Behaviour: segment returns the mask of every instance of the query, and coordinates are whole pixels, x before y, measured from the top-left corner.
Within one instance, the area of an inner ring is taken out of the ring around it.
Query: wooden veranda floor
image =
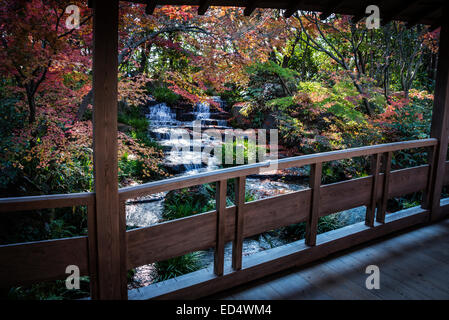
[[[372,300],[387,299],[449,299],[449,219],[438,223],[410,230],[345,251],[301,268],[297,268],[232,289],[208,298],[217,299],[247,299],[251,300],[286,299],[368,299]],[[365,286],[365,281],[369,275],[364,272],[368,265],[377,265],[380,270],[380,289],[367,290]]]

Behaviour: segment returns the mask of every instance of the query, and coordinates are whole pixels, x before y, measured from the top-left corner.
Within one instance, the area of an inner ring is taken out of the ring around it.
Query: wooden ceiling
[[[245,8],[244,14],[249,15],[257,8],[263,8],[284,9],[284,15],[288,17],[298,10],[321,12],[321,18],[325,18],[334,13],[352,15],[357,22],[365,17],[365,10],[368,5],[377,5],[380,9],[380,16],[383,24],[396,20],[407,22],[411,26],[417,24],[423,24],[430,25],[435,28],[439,26],[443,20],[443,6],[446,0],[263,0],[259,1],[255,0],[245,0],[241,1],[235,0],[126,0],[129,2],[147,4],[147,13],[151,14],[158,5],[186,5],[199,6],[198,11],[199,14],[204,14],[210,6],[229,6]]]

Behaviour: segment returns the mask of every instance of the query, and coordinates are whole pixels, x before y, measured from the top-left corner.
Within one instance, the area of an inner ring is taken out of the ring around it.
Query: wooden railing
[[[342,150],[282,159],[273,163],[280,169],[311,165],[310,188],[283,195],[245,203],[245,182],[248,175],[257,174],[271,163],[259,163],[224,169],[183,177],[173,178],[120,189],[119,194],[121,217],[120,237],[121,241],[122,273],[121,280],[124,298],[128,296],[126,270],[179,256],[191,252],[214,248],[214,270],[207,269],[137,290],[129,291],[129,298],[135,299],[158,298],[197,298],[297,265],[318,259],[334,252],[428,220],[428,192],[433,160],[427,165],[391,171],[392,152],[408,149],[425,148],[432,154],[437,145],[437,139],[425,139]],[[94,193],[73,194],[0,199],[0,212],[26,211],[62,207],[87,206],[89,236],[0,246],[0,287],[58,279],[64,279],[66,266],[78,265],[82,274],[91,276],[92,298],[96,298],[95,285],[97,274],[95,245]],[[126,201],[141,196],[199,185],[217,182],[216,210],[147,227],[126,231]],[[306,222],[306,239],[242,259],[242,239],[267,231],[301,222]],[[326,162],[346,159],[371,155],[372,171],[370,176],[321,186],[322,165]],[[319,218],[334,213],[363,205],[367,206],[366,221],[325,234],[317,235],[317,223]],[[386,205],[389,198],[408,194],[424,190],[423,206],[386,216]],[[236,182],[234,206],[226,207],[226,193],[227,181],[234,178]],[[232,264],[226,265],[224,259],[224,246],[229,241],[233,241]],[[445,163],[445,183],[449,184],[449,163]]]

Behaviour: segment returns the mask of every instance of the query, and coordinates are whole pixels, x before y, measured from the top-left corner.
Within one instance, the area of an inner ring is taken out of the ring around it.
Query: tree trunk
[[[26,88],[26,92],[29,110],[29,124],[31,124],[35,122],[36,120],[36,108],[35,95],[35,91],[33,90],[28,86]]]

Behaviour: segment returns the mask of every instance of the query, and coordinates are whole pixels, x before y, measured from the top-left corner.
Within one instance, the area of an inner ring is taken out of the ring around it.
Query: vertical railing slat
[[[431,208],[431,204],[433,180],[433,171],[435,168],[436,163],[437,145],[432,146],[434,147],[429,148],[428,155],[428,159],[429,169],[427,177],[427,181],[426,188],[423,193],[422,201],[421,205],[423,209],[429,209]]]
[[[232,266],[234,270],[240,270],[242,267],[242,257],[243,239],[244,217],[245,191],[246,177],[244,176],[242,177],[236,178],[235,191],[236,218],[235,229],[235,238],[233,243],[232,258]]]
[[[374,221],[375,213],[377,206],[377,193],[379,181],[380,159],[380,154],[374,154],[371,159],[372,186],[371,193],[370,202],[367,208],[366,213],[366,220],[365,222],[367,226],[374,227]]]
[[[385,223],[385,219],[387,204],[389,196],[389,184],[390,180],[391,168],[392,152],[386,152],[383,156],[383,168],[384,176],[382,192],[382,197],[381,204],[378,211],[376,218],[376,221],[380,223]]]
[[[216,189],[216,203],[217,221],[216,242],[216,246],[214,256],[214,273],[219,276],[223,275],[224,269],[224,257],[225,235],[225,214],[226,204],[227,184],[227,180],[222,180],[217,182]]]
[[[305,241],[307,245],[312,246],[316,245],[317,230],[318,224],[319,214],[320,206],[319,208],[320,196],[320,191],[322,171],[322,163],[318,163],[311,165],[311,169],[310,180],[309,185],[312,190],[312,194],[310,212],[309,219],[307,220],[306,229]]]

